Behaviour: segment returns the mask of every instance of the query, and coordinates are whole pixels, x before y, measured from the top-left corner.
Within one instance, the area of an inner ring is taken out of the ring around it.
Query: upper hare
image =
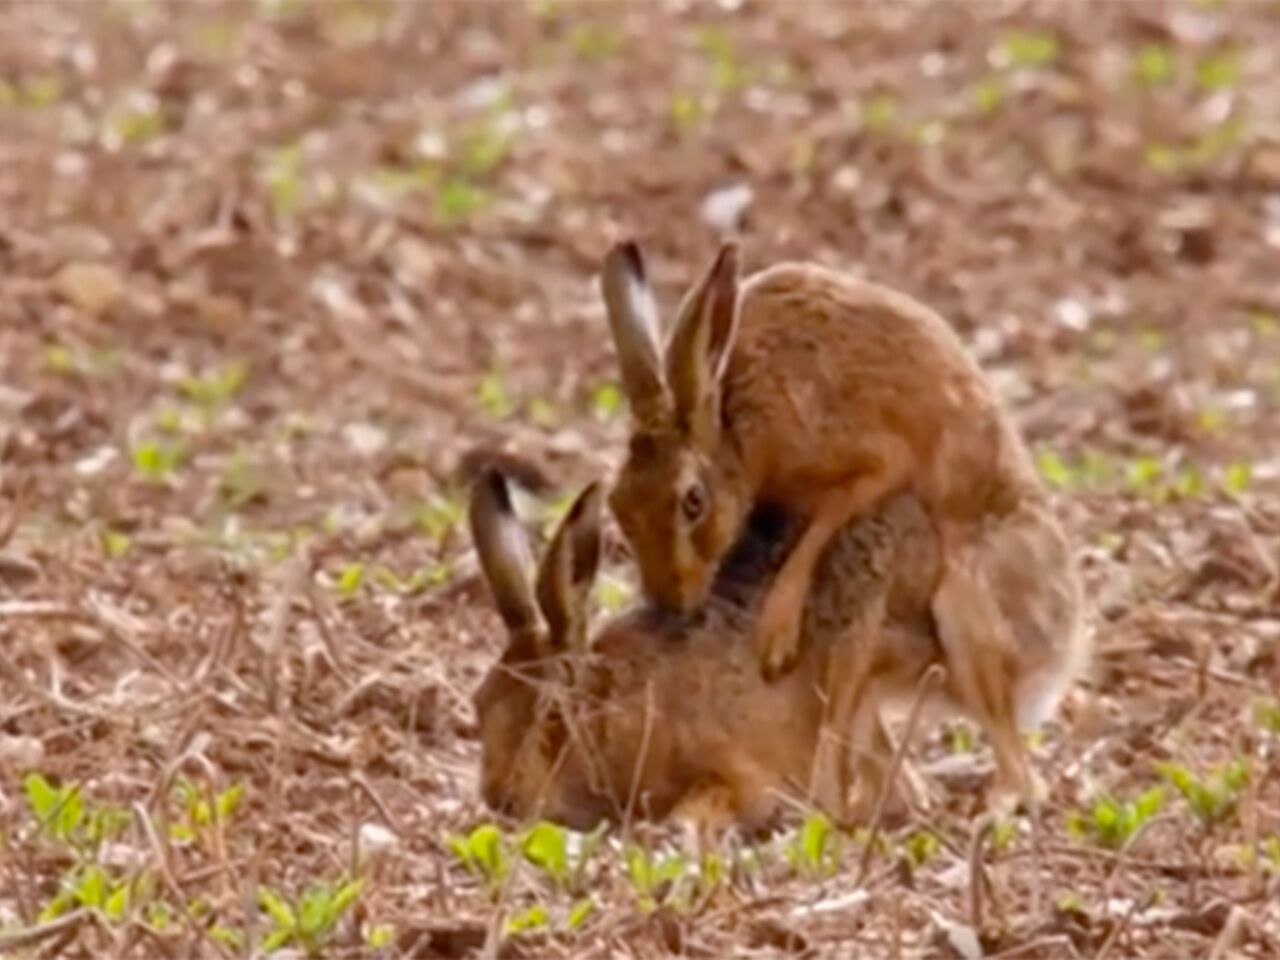
[[[601,287],[635,424],[628,452],[609,502],[636,556],[646,592],[663,606],[687,612],[703,602],[721,562],[756,503],[773,503],[804,519],[804,530],[763,602],[756,633],[766,675],[781,673],[797,655],[800,618],[818,558],[832,535],[853,517],[866,516],[890,493],[909,490],[921,501],[942,541],[942,573],[930,603],[959,696],[990,732],[999,767],[998,799],[1038,792],[1018,735],[1019,713],[1034,712],[1014,693],[1009,664],[1030,650],[1072,650],[1072,667],[1057,679],[1068,683],[1087,652],[1082,620],[1083,596],[1070,544],[1054,516],[1028,452],[983,374],[949,325],[933,310],[905,295],[813,264],[781,262],[739,283],[737,245],[725,242],[706,274],[686,294],[665,341],[638,246],[628,241],[612,247],[604,262]],[[1054,685],[1043,697],[1051,703],[1060,688]]]

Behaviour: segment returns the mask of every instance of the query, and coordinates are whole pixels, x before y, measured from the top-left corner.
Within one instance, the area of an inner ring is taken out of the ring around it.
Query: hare
[[[814,801],[840,820],[848,820],[850,780],[859,786],[853,819],[864,816],[880,791],[891,743],[875,708],[878,698],[909,690],[942,652],[933,634],[928,605],[940,569],[937,539],[919,503],[909,495],[893,499],[878,514],[837,534],[824,558],[803,620],[807,643],[795,669],[774,683],[759,673],[750,627],[761,588],[785,551],[788,532],[762,512],[725,563],[708,604],[692,615],[675,614],[648,602],[608,622],[588,645],[587,606],[601,551],[601,484],[592,484],[578,496],[554,535],[530,585],[526,544],[501,475],[489,470],[474,485],[469,516],[481,568],[508,635],[507,647],[473,696],[482,748],[481,795],[490,808],[523,819],[539,815],[585,831],[601,821],[658,820],[673,816],[712,834],[734,823],[751,832],[769,827],[787,802]],[[836,705],[828,690],[860,690],[859,700]],[[857,735],[856,756],[849,755],[845,728]]]
[[[1043,700],[1052,705],[1088,655],[1082,622],[1083,596],[1070,544],[1055,518],[1025,446],[982,372],[943,317],[906,295],[811,264],[788,262],[765,269],[739,285],[737,245],[725,242],[708,270],[683,298],[663,350],[657,311],[638,246],[626,241],[609,250],[602,269],[602,291],[634,423],[627,456],[608,500],[636,558],[645,590],[659,605],[678,611],[694,610],[707,596],[717,569],[756,503],[773,503],[804,519],[802,533],[762,602],[755,635],[764,674],[774,678],[787,670],[798,654],[802,611],[819,557],[834,533],[852,519],[866,516],[889,495],[908,490],[920,499],[942,541],[943,570],[930,604],[959,697],[990,731],[999,767],[992,800],[1028,799],[1041,790],[1028,765],[1019,734],[1020,712],[1033,717],[1012,685],[1011,664],[1049,652],[1070,651]]]

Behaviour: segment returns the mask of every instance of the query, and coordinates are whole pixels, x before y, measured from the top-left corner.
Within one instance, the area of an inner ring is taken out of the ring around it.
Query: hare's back
[[[749,460],[763,460],[762,473],[793,472],[797,483],[828,481],[831,474],[859,468],[858,460],[884,457],[885,451],[873,445],[887,435],[905,438],[918,455],[933,449],[945,428],[972,422],[976,429],[988,421],[994,401],[983,375],[947,322],[930,308],[897,291],[848,277],[817,265],[784,263],[755,274],[742,287],[740,329],[724,380],[724,415]]]

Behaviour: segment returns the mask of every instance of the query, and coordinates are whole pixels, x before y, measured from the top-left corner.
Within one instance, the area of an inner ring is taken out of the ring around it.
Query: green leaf
[[[570,930],[574,930],[581,926],[595,910],[596,905],[593,899],[585,898],[574,904],[567,915],[566,925]]]
[[[69,891],[64,891],[52,898],[41,910],[37,918],[38,923],[48,923],[65,914],[77,901],[75,894]]]
[[[568,875],[567,848],[566,834],[563,828],[545,821],[540,821],[527,832],[522,843],[522,851],[528,861],[538,867],[559,883],[564,883]]]
[[[363,581],[365,569],[362,563],[348,563],[341,567],[335,587],[336,591],[343,597],[353,596],[359,589]]]
[[[389,924],[377,924],[370,927],[365,935],[365,943],[372,949],[377,950],[390,946],[395,940],[395,928]]]
[[[289,931],[293,931],[297,926],[297,919],[292,908],[279,894],[269,888],[260,887],[258,893],[258,903],[265,910],[280,929]]]
[[[216,799],[216,807],[219,819],[222,823],[228,821],[239,806],[245,792],[245,787],[243,783],[236,783],[221,793]]]
[[[304,891],[297,905],[297,930],[303,938],[309,938],[323,931],[336,920],[336,912],[333,908],[332,894],[327,887],[320,885],[312,885]]]
[[[612,419],[621,411],[624,403],[624,396],[618,385],[611,383],[606,383],[596,388],[591,397],[591,405],[593,413],[598,419],[605,420]]]
[[[548,918],[547,909],[542,904],[536,904],[526,910],[508,919],[504,927],[506,935],[511,936],[532,930],[540,929],[546,926]]]
[[[102,908],[106,900],[108,889],[108,881],[105,871],[99,866],[94,864],[85,868],[74,888],[76,898],[82,906],[93,909]]]
[[[62,799],[62,793],[59,789],[54,787],[39,773],[30,773],[24,779],[24,787],[29,809],[36,818],[43,823],[49,821],[57,809]]]
[[[801,828],[799,840],[805,864],[811,871],[818,872],[824,868],[832,835],[832,825],[829,819],[818,810],[809,815]]]
[[[1001,47],[1010,64],[1015,67],[1034,68],[1046,66],[1058,59],[1060,52],[1060,43],[1056,35],[1046,30],[1016,31],[1007,34]]]
[[[1252,465],[1247,462],[1233,462],[1224,468],[1222,476],[1222,487],[1225,492],[1231,495],[1239,495],[1245,492],[1252,483]]]
[[[173,912],[170,906],[162,901],[153,901],[146,906],[146,923],[156,931],[163,932],[169,927],[173,919]]]
[[[1173,79],[1176,68],[1173,58],[1168,48],[1159,44],[1147,44],[1137,52],[1134,62],[1134,73],[1143,84],[1153,87],[1163,85]]]
[[[333,895],[331,909],[335,920],[341,917],[359,897],[363,888],[363,879],[357,878],[342,884]]]
[[[271,953],[283,947],[295,938],[295,930],[292,928],[279,928],[274,931],[264,938],[262,946],[265,952]]]
[[[1237,60],[1231,52],[1206,56],[1197,64],[1195,74],[1196,83],[1204,92],[1213,92],[1234,87],[1240,78]]]
[[[119,884],[106,900],[103,909],[105,913],[110,919],[119,920],[123,918],[128,909],[129,899],[129,885],[127,882]]]

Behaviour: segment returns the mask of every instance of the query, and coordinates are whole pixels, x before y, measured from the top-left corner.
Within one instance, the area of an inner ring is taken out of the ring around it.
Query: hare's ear
[[[669,416],[670,398],[663,379],[660,357],[659,321],[655,302],[638,245],[631,240],[613,245],[607,254],[602,268],[601,283],[609,322],[620,366],[622,383],[637,423],[653,427]]]
[[[574,652],[586,649],[589,599],[601,558],[601,508],[604,487],[596,481],[579,494],[557,529],[538,572],[536,586],[537,602],[548,625],[551,645]]]
[[[705,275],[687,294],[678,313],[666,354],[666,380],[673,396],[676,415],[681,426],[698,440],[710,443],[718,439],[720,384],[736,336],[739,312],[739,250],[736,243],[728,241],[721,245],[716,258]]]
[[[532,654],[541,626],[529,580],[530,556],[526,537],[513,508],[507,484],[501,473],[488,468],[479,475],[472,488],[469,517],[472,536],[484,577],[488,584],[496,607],[514,642],[528,643]]]

